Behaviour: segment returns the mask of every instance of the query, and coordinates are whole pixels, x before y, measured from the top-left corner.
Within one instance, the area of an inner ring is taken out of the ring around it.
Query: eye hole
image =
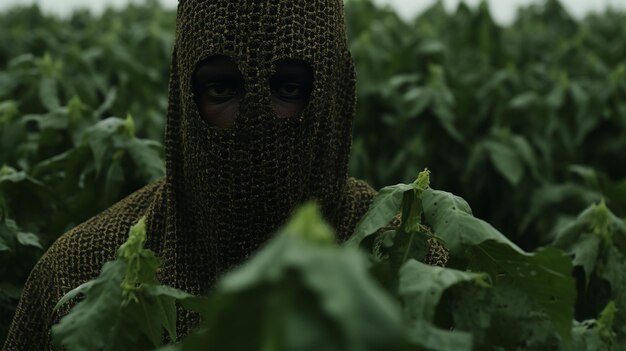
[[[233,127],[238,114],[240,101],[246,94],[243,77],[235,62],[229,57],[221,55],[208,57],[208,58],[198,63],[194,71],[192,78],[192,85],[195,101],[197,105],[200,116],[207,124],[211,126],[225,129]]]
[[[305,102],[310,96],[313,85],[313,71],[309,63],[301,60],[284,60],[277,63],[275,73],[270,79],[270,89],[273,97],[287,103],[296,103]]]
[[[194,73],[192,82],[195,97],[198,104],[222,104],[241,97],[245,94],[244,87],[243,77],[233,60],[225,56],[213,56],[200,63],[199,63]]]

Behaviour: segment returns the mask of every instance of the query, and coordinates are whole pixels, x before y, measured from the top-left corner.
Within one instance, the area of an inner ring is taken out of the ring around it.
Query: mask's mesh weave
[[[375,193],[367,184],[347,177],[347,165],[351,142],[351,131],[355,105],[355,74],[346,38],[342,0],[313,0],[301,1],[267,0],[225,1],[183,0],[178,9],[176,42],[173,57],[166,135],[167,176],[165,180],[148,186],[100,215],[78,227],[58,240],[35,267],[26,286],[6,343],[6,349],[49,349],[49,331],[51,324],[68,310],[52,313],[52,308],[63,294],[97,275],[104,262],[114,259],[116,250],[125,240],[129,227],[144,215],[148,216],[148,247],[157,252],[163,265],[158,275],[162,283],[196,294],[206,292],[223,271],[241,262],[263,243],[298,204],[310,199],[318,200],[327,219],[336,229],[342,241],[351,233],[358,220],[366,211]],[[240,112],[232,129],[217,129],[206,124],[199,116],[192,89],[192,75],[198,63],[213,55],[224,55],[233,58],[244,77],[246,94],[240,105]],[[296,59],[308,62],[314,70],[314,85],[308,105],[300,115],[287,119],[278,118],[272,110],[269,80],[278,61]],[[184,335],[197,321],[196,317],[179,310],[178,332]],[[433,263],[445,263],[435,247]]]

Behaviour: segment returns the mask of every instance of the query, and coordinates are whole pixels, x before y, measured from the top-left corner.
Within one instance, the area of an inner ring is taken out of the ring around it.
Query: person
[[[346,240],[368,208],[376,193],[370,186],[347,175],[353,118],[355,114],[355,72],[347,41],[342,0],[248,0],[235,2],[219,0],[180,0],[177,12],[176,38],[172,58],[165,143],[166,157],[166,178],[147,186],[62,236],[52,245],[34,268],[26,284],[5,344],[5,350],[51,350],[50,328],[67,310],[53,311],[53,307],[64,294],[98,275],[103,264],[115,258],[116,250],[126,239],[129,228],[145,215],[147,224],[147,247],[160,257],[162,264],[158,277],[162,283],[194,294],[206,294],[222,273],[243,261],[266,241],[298,205],[312,199],[318,202],[326,219],[336,230],[339,240]],[[184,335],[198,323],[198,317],[179,309],[178,334]]]

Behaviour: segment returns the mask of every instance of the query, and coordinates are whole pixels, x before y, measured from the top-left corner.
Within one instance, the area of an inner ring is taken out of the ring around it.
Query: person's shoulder
[[[157,196],[164,191],[165,180],[160,180],[147,185],[123,199],[106,210],[70,230],[58,238],[48,250],[44,256],[47,260],[63,261],[67,271],[72,271],[81,276],[75,276],[78,280],[87,279],[98,273],[103,263],[115,258],[116,250],[126,239],[129,228],[145,215],[150,206]]]
[[[45,350],[52,349],[50,330],[51,326],[67,313],[71,304],[67,304],[55,312],[54,306],[63,295],[85,282],[98,276],[104,263],[115,258],[117,249],[126,239],[128,229],[142,217],[164,189],[164,181],[162,180],[148,185],[132,194],[98,215],[77,226],[57,239],[40,259],[31,272],[25,286],[4,346],[4,350]]]
[[[359,218],[366,213],[373,200],[378,193],[365,181],[353,177],[349,177],[346,183],[345,189],[345,193],[347,196],[347,202],[348,204]]]
[[[334,224],[338,234],[338,238],[342,241],[346,240],[352,233],[357,223],[367,211],[377,193],[367,182],[353,177],[348,177],[344,187],[343,200]]]
[[[360,198],[371,202],[376,195],[377,195],[377,191],[372,188],[366,181],[352,177],[348,177],[347,181],[346,186],[347,191],[355,196]]]

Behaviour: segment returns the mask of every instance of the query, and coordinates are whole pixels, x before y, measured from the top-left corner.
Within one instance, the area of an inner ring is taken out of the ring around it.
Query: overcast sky
[[[0,10],[9,6],[17,4],[22,4],[39,3],[44,10],[62,15],[67,14],[77,7],[88,7],[100,12],[105,7],[111,5],[122,6],[130,1],[128,0],[0,0]],[[612,6],[616,8],[626,9],[626,0],[561,0],[571,13],[577,16],[581,16],[590,11],[596,11],[601,10],[607,6]],[[493,13],[497,20],[504,23],[511,21],[515,13],[518,6],[532,2],[535,2],[539,0],[491,0],[490,5]],[[374,0],[382,4],[388,4],[399,10],[406,17],[411,17],[420,11],[431,5],[436,0]],[[460,0],[444,0],[444,3],[451,9],[456,7]],[[159,0],[165,5],[174,8],[179,0]],[[466,0],[467,4],[476,5],[481,0]]]

